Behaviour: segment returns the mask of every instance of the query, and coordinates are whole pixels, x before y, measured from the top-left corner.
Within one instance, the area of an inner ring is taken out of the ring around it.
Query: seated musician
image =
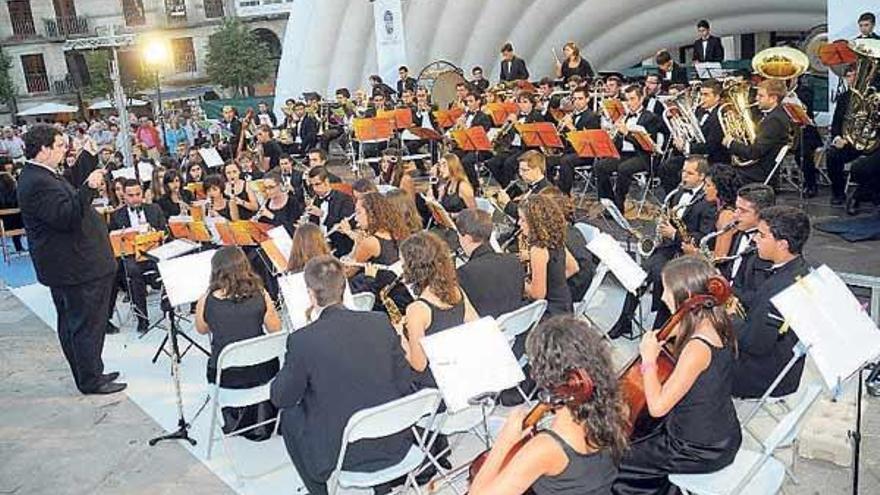
[[[668,92],[671,85],[679,84],[687,86],[688,82],[687,69],[674,61],[670,53],[666,50],[660,50],[655,56],[655,62],[659,70],[660,74],[661,87],[663,92]]]
[[[225,186],[223,177],[217,174],[207,175],[204,181],[204,187],[206,196],[205,209],[206,216],[215,217],[221,217],[230,220],[238,220],[238,207],[230,202],[224,194]]]
[[[143,187],[135,179],[127,179],[124,184],[125,207],[116,211],[111,215],[109,227],[110,231],[131,228],[147,231],[151,230],[164,231],[167,226],[165,217],[160,207],[154,204],[143,203]],[[122,267],[128,282],[129,295],[136,309],[138,324],[137,329],[138,333],[144,333],[148,330],[149,322],[146,300],[146,288],[147,280],[144,272],[157,272],[156,264],[152,261],[138,261],[132,256],[125,256],[122,260]],[[154,287],[158,287],[157,282],[153,278],[149,283]],[[110,300],[115,300],[115,292]]]
[[[856,75],[856,66],[850,65],[845,68],[844,80],[846,89],[838,94],[835,104],[830,130],[831,144],[828,148],[826,159],[826,166],[831,185],[831,206],[837,206],[844,205],[846,198],[845,194],[847,181],[845,170],[845,164],[858,158],[862,153],[855,149],[843,136],[843,127],[847,115],[851,93],[851,88],[855,81]],[[855,200],[854,190],[852,196]],[[856,212],[854,207],[852,213]]]
[[[278,169],[281,174],[282,187],[289,193],[300,207],[304,207],[305,203],[305,182],[302,171],[298,170],[294,167],[294,160],[290,155],[284,154],[279,157],[279,165]]]
[[[458,156],[452,153],[448,153],[441,157],[438,166],[438,177],[441,182],[438,188],[438,201],[448,213],[454,215],[467,208],[475,208],[476,206],[473,187]]]
[[[299,101],[294,104],[294,111],[289,124],[293,141],[293,145],[290,150],[291,154],[303,155],[309,150],[317,146],[318,142],[318,132],[320,124],[314,115],[306,111],[305,102]]]
[[[365,195],[372,192],[378,192],[378,188],[374,180],[367,178],[363,177],[356,180],[352,183],[352,191],[355,203],[356,202]]]
[[[497,143],[508,141],[510,144],[507,151],[500,151],[491,159],[486,162],[486,166],[491,172],[502,188],[505,188],[515,179],[519,157],[523,152],[529,150],[525,145],[519,133],[516,129],[516,124],[543,122],[544,120],[540,113],[534,109],[534,101],[532,93],[524,92],[517,97],[518,112],[509,115],[505,126],[507,130],[504,134],[500,133],[494,138]]]
[[[238,212],[239,219],[246,220],[252,217],[259,207],[254,191],[249,188],[246,180],[242,178],[242,171],[238,163],[234,161],[230,161],[224,165],[225,179],[226,177],[224,192],[227,199],[236,205]]]
[[[258,150],[262,150],[257,155],[262,159],[257,164],[257,168],[264,173],[278,167],[280,158],[284,153],[280,144],[274,139],[271,127],[262,124],[258,129],[256,135]]]
[[[307,162],[306,162],[308,169],[316,167],[327,167],[328,163],[328,153],[324,149],[318,148],[312,148],[307,153]],[[335,174],[330,173],[328,168],[329,179],[331,183],[341,183],[343,182],[341,178]]]
[[[665,108],[665,105],[660,101],[659,96],[661,88],[660,75],[656,73],[650,73],[645,76],[644,83],[644,94],[643,105],[646,110],[653,113],[662,120]],[[664,134],[667,133],[668,129],[664,129]]]
[[[787,93],[787,88],[784,82],[780,80],[767,79],[758,84],[757,97],[757,105],[763,115],[757,127],[755,142],[750,145],[735,140],[730,136],[724,136],[722,143],[730,150],[731,154],[740,159],[755,162],[745,165],[737,165],[737,172],[743,183],[756,182],[764,182],[769,176],[775,165],[775,161],[778,153],[789,142],[790,119],[781,105],[781,101]]]
[[[464,81],[457,83],[455,87],[455,96],[453,100],[448,104],[447,109],[457,109],[466,110],[465,97],[470,91],[468,83]]]
[[[254,116],[256,122],[260,124],[270,125],[273,129],[277,127],[277,118],[274,112],[269,109],[268,104],[264,101],[259,101],[257,111]]]
[[[664,325],[670,314],[661,299],[663,293],[661,271],[668,261],[681,254],[695,254],[700,240],[708,233],[713,231],[716,219],[716,210],[714,204],[705,201],[704,181],[708,170],[708,164],[704,156],[694,155],[686,159],[681,175],[681,186],[669,193],[665,199],[657,230],[660,238],[654,240],[659,244],[642,264],[648,276],[645,282],[646,287],[652,287],[652,311],[657,311],[654,322],[654,329]],[[622,314],[608,335],[613,338],[632,333],[632,317],[638,305],[638,297],[631,293],[627,293]],[[679,223],[685,227],[681,230],[673,224]]]
[[[713,204],[717,213],[714,228],[714,232],[720,232],[735,221],[736,200],[739,183],[736,173],[731,167],[724,165],[711,165],[705,179],[705,201]],[[735,230],[732,228],[714,238],[714,246],[711,246],[713,259],[717,259],[727,256],[731,250]]]
[[[190,184],[197,184],[201,183],[204,179],[204,165],[200,162],[191,161],[188,166],[186,170],[185,181],[185,186],[190,186]]]
[[[264,189],[266,196],[266,202],[251,219],[259,222],[266,223],[276,226],[282,226],[292,235],[295,229],[295,225],[304,213],[302,208],[284,186],[280,170],[271,170],[263,178]]]
[[[721,143],[724,137],[719,118],[719,112],[722,89],[721,84],[715,80],[707,80],[702,82],[700,90],[700,106],[694,110],[694,115],[698,120],[705,143],[685,141],[674,135],[672,143],[676,151],[672,157],[660,164],[658,173],[664,190],[670,192],[679,184],[681,168],[684,162],[684,157],[693,154],[699,154],[706,155],[710,164],[730,164],[730,151]]]
[[[719,266],[719,270],[732,282],[734,291],[743,307],[748,310],[757,288],[764,282],[772,263],[759,257],[756,244],[757,230],[760,212],[765,209],[775,205],[775,194],[771,186],[757,183],[752,183],[742,187],[737,191],[736,206],[734,212],[734,218],[737,222],[735,235],[731,243],[731,249],[727,256],[732,260]]]
[[[436,383],[428,365],[427,357],[421,345],[421,339],[426,336],[475,320],[479,317],[459,285],[451,253],[447,244],[435,234],[428,232],[420,232],[409,237],[401,244],[400,255],[403,265],[404,280],[413,287],[413,291],[417,299],[406,307],[404,320],[400,332],[400,342],[410,366],[415,370],[414,382],[417,388],[437,387]]]
[[[424,223],[417,207],[413,199],[408,192],[402,189],[395,189],[385,194],[386,199],[388,200],[391,207],[401,212],[403,220],[409,235],[416,233],[424,229]]]
[[[732,463],[742,442],[740,427],[731,397],[737,344],[731,321],[722,305],[712,305],[687,312],[671,331],[676,340],[671,350],[675,360],[675,367],[666,381],[661,384],[657,362],[662,346],[655,331],[645,333],[640,344],[642,382],[647,412],[651,418],[665,418],[658,430],[633,442],[620,463],[618,476],[612,489],[614,494],[645,493],[671,493],[673,488],[668,479],[669,474],[714,472]],[[683,256],[672,261],[663,268],[663,301],[673,313],[691,296],[708,294],[707,283],[717,272],[709,262],[699,256]]]
[[[625,90],[625,103],[626,115],[621,117],[619,121],[614,123],[616,134],[615,143],[621,155],[620,159],[607,159],[599,160],[594,167],[597,178],[597,187],[599,198],[611,198],[622,213],[625,212],[625,200],[635,173],[648,170],[652,153],[644,151],[631,135],[637,126],[642,128],[650,137],[654,143],[661,128],[661,122],[653,113],[644,111],[642,103],[642,89],[636,85],[630,85]],[[611,177],[615,171],[617,176],[613,191]]]
[[[557,203],[547,195],[537,194],[529,197],[519,205],[519,224],[524,241],[519,241],[527,251],[519,253],[520,259],[527,264],[527,277],[524,283],[524,293],[527,299],[548,301],[545,317],[572,313],[573,309],[571,293],[566,280],[579,271],[577,261],[564,245],[567,231],[564,213]]]
[[[469,82],[471,88],[477,92],[477,94],[482,94],[486,92],[489,88],[490,83],[489,80],[483,77],[483,71],[482,67],[478,66],[474,66],[471,70],[472,78]]]
[[[563,194],[556,186],[543,189],[539,194],[544,195],[554,200],[564,214],[566,224],[565,247],[574,258],[578,266],[577,272],[567,278],[567,283],[573,303],[581,302],[589,287],[595,274],[597,260],[587,248],[587,242],[580,230],[575,225],[575,217],[576,211],[574,202],[570,196]]]
[[[513,218],[518,218],[518,205],[520,201],[547,188],[553,186],[545,176],[546,166],[546,160],[544,155],[540,151],[530,150],[518,156],[518,169],[519,177],[526,183],[527,191],[516,191],[520,194],[515,198],[511,200],[511,195],[505,190],[500,190],[494,195],[497,201],[507,215]]]
[[[241,171],[241,176],[244,180],[249,181],[261,179],[263,175],[263,172],[259,170],[255,161],[254,156],[249,150],[243,150],[238,156],[236,160]]]
[[[310,221],[319,225],[326,231],[330,230],[342,220],[354,214],[354,203],[352,197],[345,193],[330,187],[329,174],[326,167],[317,167],[310,170],[308,174],[308,184],[312,189],[315,196],[314,204],[306,210]],[[329,242],[335,255],[340,257],[349,253],[353,247],[353,243],[350,238],[340,232],[330,233]]]
[[[497,318],[501,315],[517,309],[523,305],[523,287],[525,276],[523,265],[514,254],[496,253],[490,243],[493,228],[492,217],[490,213],[474,208],[470,208],[461,212],[455,219],[459,243],[469,260],[457,270],[460,286],[468,296],[478,314]]]
[[[617,475],[617,464],[624,453],[628,443],[624,400],[620,393],[609,346],[603,342],[597,329],[592,328],[590,323],[567,316],[551,318],[532,331],[526,343],[531,369],[530,373],[540,388],[550,391],[566,383],[567,373],[573,369],[584,370],[592,382],[592,393],[583,404],[569,402],[553,409],[553,420],[513,454],[512,450],[523,438],[523,422],[527,411],[521,408],[512,410],[485,461],[467,491],[473,495],[509,495],[527,493],[539,495],[593,495],[608,494]]]
[[[797,336],[784,326],[782,318],[771,302],[771,298],[797,281],[797,279],[808,274],[809,267],[803,256],[802,251],[811,231],[809,217],[801,209],[785,206],[774,206],[760,210],[756,241],[759,257],[772,263],[764,280],[757,289],[751,302],[745,320],[735,320],[739,350],[739,355],[734,371],[733,396],[743,398],[760,398],[793,356],[793,348],[798,340]],[[775,397],[791,394],[797,390],[805,362],[802,357],[788,372],[771,395]]]
[[[163,175],[162,181],[166,193],[155,202],[161,208],[166,219],[173,216],[184,215],[189,213],[190,204],[193,200],[193,195],[187,190],[182,188],[182,180],[180,174],[177,170],[172,169],[166,171]]]
[[[432,103],[430,99],[430,94],[427,89],[423,87],[419,87],[416,91],[416,109],[413,117],[414,125],[418,127],[440,131],[440,127],[436,121],[436,118],[433,112],[438,110],[437,106]]]
[[[326,483],[336,466],[344,429],[350,417],[358,411],[395,400],[410,392],[410,371],[393,328],[384,314],[349,310],[342,305],[345,282],[344,268],[339,261],[329,256],[318,256],[305,265],[304,276],[312,306],[313,322],[288,337],[286,360],[271,386],[271,401],[282,410],[281,430],[288,453],[308,492],[314,495],[327,493]],[[361,440],[350,445],[347,450],[343,467],[351,471],[373,471],[394,465],[404,458],[413,444],[409,430],[381,438]]]
[[[379,162],[371,165],[380,183],[393,185],[399,188],[400,178],[405,168],[401,165],[401,151],[395,147],[389,147],[382,150]]]
[[[572,113],[563,117],[559,126],[561,134],[589,129],[599,129],[601,125],[600,116],[589,109],[589,90],[585,88],[576,88],[571,94],[573,105]],[[570,194],[574,181],[574,170],[578,167],[591,165],[594,159],[579,157],[569,142],[563,138],[566,145],[564,153],[559,161],[559,169],[557,185],[564,194]],[[556,175],[551,172],[551,176]]]
[[[196,302],[195,327],[199,334],[211,334],[211,353],[207,365],[206,375],[208,383],[215,384],[218,358],[227,345],[264,335],[264,330],[269,333],[279,332],[282,327],[280,318],[259,277],[254,273],[246,256],[238,246],[221,247],[211,258],[212,269],[208,292]],[[221,386],[225,388],[250,388],[269,383],[277,374],[279,367],[278,358],[252,366],[225,369],[222,374]],[[226,407],[222,409],[224,421],[223,431],[227,433],[245,428],[275,418],[277,411],[270,401],[243,407]],[[242,432],[243,437],[261,442],[271,437],[275,427],[274,422]]]
[[[484,131],[488,132],[493,126],[492,118],[481,110],[482,101],[476,92],[469,91],[464,98],[466,110],[460,118],[462,127],[468,129],[478,126],[482,127]],[[489,160],[492,156],[491,151],[467,151],[457,150],[456,153],[461,159],[461,161],[468,178],[475,189],[479,188],[478,170],[476,166],[478,162]]]

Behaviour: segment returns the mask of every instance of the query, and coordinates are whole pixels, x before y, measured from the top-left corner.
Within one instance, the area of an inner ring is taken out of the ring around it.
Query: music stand
[[[602,102],[603,111],[611,122],[615,123],[627,113],[621,101],[614,98],[605,98]]]
[[[506,121],[510,114],[514,114],[518,112],[518,108],[515,102],[500,102],[498,103],[488,103],[486,106],[486,111],[491,117],[495,126],[502,126]]]
[[[563,148],[564,145],[554,125],[547,122],[537,122],[539,123],[521,124],[516,124],[515,127],[520,135],[525,146],[532,148]]]
[[[725,71],[720,62],[698,62],[694,64],[694,68],[696,71],[699,79],[710,79],[719,78],[725,75]]]
[[[151,447],[164,440],[187,440],[193,447],[197,443],[195,439],[191,438],[188,434],[189,423],[185,420],[180,383],[180,374],[179,365],[181,357],[177,337],[184,334],[179,332],[175,318],[174,307],[183,304],[195,302],[199,297],[207,291],[210,277],[211,258],[215,251],[212,250],[190,255],[159,261],[158,268],[162,279],[175,282],[165,284],[165,293],[168,299],[168,314],[170,325],[169,334],[165,337],[170,339],[172,345],[171,364],[172,378],[175,390],[178,413],[178,429],[171,433],[153,438],[148,442]],[[186,266],[191,275],[196,274],[201,276],[180,277],[178,272],[179,268]],[[209,353],[193,342],[197,346],[209,356]]]
[[[391,120],[394,122],[394,128],[398,130],[406,129],[414,127],[412,110],[409,108],[397,108],[389,111],[382,110],[377,113],[377,118],[383,118]]]
[[[443,136],[434,129],[419,127],[412,127],[406,130],[421,140],[428,141],[430,146],[431,160],[436,162],[437,152],[436,148],[438,142],[442,141]]]
[[[396,123],[393,119],[376,117],[376,118],[353,119],[352,126],[354,133],[354,138],[358,143],[358,155],[360,159],[359,163],[354,163],[355,172],[362,177],[361,166],[366,163],[366,159],[364,155],[364,145],[388,142],[394,133]]]
[[[455,126],[457,119],[464,114],[464,110],[458,107],[447,110],[438,110],[433,112],[439,126],[444,129],[447,129]]]
[[[588,129],[590,130],[573,131],[566,134],[567,138],[572,145],[577,155],[582,158],[593,158],[597,159],[608,158],[620,159],[620,155],[617,148],[606,131],[599,129]]]
[[[487,134],[482,126],[474,126],[470,128],[452,131],[451,135],[460,149],[464,151],[470,151],[474,152],[481,151],[492,151],[492,145],[488,138]]]

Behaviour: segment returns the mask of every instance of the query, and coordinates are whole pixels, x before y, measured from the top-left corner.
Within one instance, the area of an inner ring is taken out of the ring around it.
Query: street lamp
[[[155,74],[157,105],[157,111],[162,137],[162,145],[167,151],[167,138],[162,105],[160,79],[160,69],[168,63],[170,56],[167,41],[159,38],[151,38],[143,46],[142,53],[143,59],[147,66],[151,68]]]

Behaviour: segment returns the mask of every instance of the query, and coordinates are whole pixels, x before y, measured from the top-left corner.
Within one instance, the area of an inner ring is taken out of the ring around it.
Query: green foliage
[[[0,49],[0,102],[7,104],[15,98],[16,90],[10,71],[12,64],[12,58]]]
[[[269,50],[238,20],[234,18],[225,18],[222,26],[209,37],[208,50],[206,61],[206,71],[212,82],[226,88],[233,88],[238,96],[245,96],[247,87],[263,82],[274,73],[274,66],[270,58]]]
[[[113,84],[110,74],[110,61],[113,53],[109,50],[97,50],[84,53],[90,77],[90,84],[82,89],[86,98],[105,98],[112,99],[113,89]],[[122,84],[125,93],[129,98],[150,89],[155,85],[152,78],[141,70],[129,71],[137,74],[133,77],[124,77],[127,71],[123,71],[123,79]],[[120,63],[125,64],[125,58],[120,54]],[[134,65],[139,69],[139,65]]]

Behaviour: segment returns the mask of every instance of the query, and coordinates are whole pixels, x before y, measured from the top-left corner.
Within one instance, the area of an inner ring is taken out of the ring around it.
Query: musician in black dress
[[[681,174],[682,180],[680,186],[667,195],[664,201],[664,208],[657,231],[660,237],[658,245],[643,263],[643,267],[648,274],[645,287],[652,287],[652,310],[657,312],[654,321],[654,329],[664,325],[670,314],[661,299],[663,293],[661,272],[668,261],[682,254],[694,254],[698,252],[697,246],[704,235],[715,230],[716,210],[714,204],[705,201],[704,181],[709,168],[705,156],[693,155],[686,160]],[[608,334],[613,338],[632,333],[631,321],[638,304],[638,297],[628,292],[619,320]],[[679,230],[674,223],[679,223],[685,227]]]
[[[722,62],[724,59],[724,49],[720,38],[711,34],[709,22],[704,19],[698,22],[696,27],[699,37],[694,41],[693,48],[693,62]]]
[[[457,270],[460,285],[468,296],[478,314],[497,318],[503,314],[517,309],[523,305],[523,287],[525,276],[524,266],[514,254],[494,252],[490,241],[493,230],[492,217],[490,213],[472,207],[461,212],[455,219],[459,244],[469,260]]]
[[[757,136],[754,143],[750,145],[736,141],[730,136],[725,136],[722,142],[730,150],[731,154],[740,159],[753,162],[746,165],[737,165],[737,172],[743,183],[758,182],[764,182],[769,176],[774,167],[778,153],[789,142],[790,119],[781,105],[782,100],[789,91],[782,80],[767,79],[758,84],[757,97],[757,103],[762,115],[757,128]]]
[[[211,264],[212,269],[208,291],[196,302],[195,329],[202,334],[211,334],[211,351],[206,370],[207,381],[213,385],[217,377],[218,358],[227,345],[261,336],[266,332],[270,333],[279,332],[282,327],[280,318],[259,277],[254,273],[246,256],[238,246],[221,247],[212,257]],[[228,433],[252,427],[241,434],[246,438],[259,441],[269,439],[275,428],[274,422],[253,429],[253,425],[273,419],[278,413],[269,400],[241,408],[233,407],[221,409],[224,419],[223,432]],[[279,370],[278,358],[252,366],[229,368],[222,372],[220,385],[225,388],[251,388],[271,382]]]
[[[744,321],[738,318],[734,320],[739,347],[739,356],[735,367],[733,396],[744,398],[760,398],[793,356],[793,349],[799,340],[792,330],[785,329],[784,320],[772,303],[771,298],[809,273],[809,266],[803,256],[803,248],[809,236],[810,228],[809,217],[801,209],[785,206],[774,206],[761,210],[759,216],[758,231],[756,241],[759,257],[772,263],[767,272],[766,278],[756,290]],[[804,365],[803,356],[789,371],[771,394],[775,397],[789,395],[798,389]]]
[[[562,314],[571,314],[573,310],[571,294],[566,280],[579,270],[577,262],[565,246],[565,240],[567,232],[564,214],[559,205],[546,195],[538,194],[529,197],[520,204],[519,224],[527,251],[519,253],[520,259],[527,264],[527,277],[524,284],[524,293],[526,298],[534,300],[547,300],[547,308],[545,312],[546,317]]]
[[[354,203],[352,197],[345,193],[331,187],[329,179],[329,174],[326,167],[317,167],[310,170],[308,174],[308,184],[312,189],[315,196],[314,205],[306,210],[309,215],[309,221],[323,227],[326,231],[331,229],[343,219],[350,216],[354,213]],[[350,238],[340,232],[336,232],[329,235],[329,241],[335,255],[340,257],[349,253],[353,247],[353,243]]]
[[[640,344],[641,368],[647,412],[653,418],[664,418],[661,426],[647,436],[633,442],[620,463],[619,474],[611,491],[616,494],[667,493],[672,487],[668,479],[669,474],[709,473],[722,469],[733,462],[742,441],[740,427],[731,398],[737,343],[730,319],[722,305],[699,306],[687,313],[672,331],[675,341],[672,351],[676,361],[674,370],[664,384],[659,378],[657,361],[662,347],[654,331],[645,333]],[[663,301],[673,313],[691,296],[708,294],[708,280],[717,273],[712,265],[699,256],[684,256],[670,262],[663,270]]]
[[[551,391],[567,382],[567,375],[572,369],[583,370],[592,383],[592,392],[583,404],[568,402],[553,409],[554,414],[552,422],[538,430],[538,434],[529,440],[506,462],[511,450],[523,437],[523,423],[526,409],[515,409],[509,414],[484,463],[468,489],[471,495],[524,494],[530,488],[537,495],[608,495],[617,474],[617,464],[627,448],[626,414],[609,347],[602,340],[600,332],[585,321],[569,317],[555,317],[543,323],[532,331],[527,341],[527,351],[531,365],[530,373],[540,388]]]
[[[534,97],[531,93],[523,92],[517,98],[518,113],[510,115],[501,132],[495,138],[496,144],[500,146],[504,143],[509,143],[506,150],[497,152],[495,157],[486,162],[486,166],[491,172],[502,188],[506,188],[511,181],[515,179],[519,157],[524,152],[533,148],[526,147],[515,125],[540,122],[544,121],[543,117],[534,107]]]
[[[292,235],[295,229],[295,225],[304,213],[302,208],[284,186],[280,171],[272,170],[265,175],[263,179],[264,188],[267,199],[265,204],[251,219],[276,226],[282,226]]]
[[[502,57],[500,75],[500,81],[505,82],[524,80],[529,80],[529,73],[525,61],[514,54],[514,50],[512,44],[508,42],[501,47],[501,53]]]
[[[562,50],[564,57],[562,61],[557,60],[555,70],[556,78],[561,78],[566,83],[573,75],[577,75],[584,79],[591,79],[596,75],[588,61],[581,56],[579,47],[573,41],[569,41],[563,46]]]
[[[453,215],[467,208],[476,208],[474,191],[463,166],[458,156],[452,153],[448,153],[441,158],[438,164],[437,176],[442,181],[438,188],[438,200],[447,212]]]
[[[194,198],[191,192],[182,188],[182,178],[177,170],[172,169],[167,171],[163,174],[162,181],[164,185],[165,194],[157,199],[155,202],[161,209],[166,219],[175,216],[188,214],[190,205]]]
[[[243,178],[241,169],[237,162],[231,161],[224,164],[225,182],[224,193],[228,200],[236,205],[238,212],[238,218],[242,220],[250,219],[259,208],[255,194],[248,186],[247,181]]]
[[[581,301],[586,293],[594,277],[597,263],[597,259],[586,247],[586,240],[581,232],[575,225],[575,219],[576,211],[573,199],[569,196],[564,194],[556,187],[551,186],[542,190],[539,194],[551,198],[559,207],[565,216],[566,225],[565,247],[574,258],[578,266],[577,272],[567,278],[567,282],[571,295],[573,303]]]
[[[225,185],[223,177],[218,174],[207,175],[204,181],[204,186],[206,198],[205,207],[205,215],[211,217],[221,217],[227,220],[238,220],[237,215],[238,214],[237,207],[230,202],[224,194]]]
[[[459,285],[451,253],[447,244],[435,234],[428,232],[421,232],[411,236],[401,244],[400,255],[403,265],[405,283],[412,285],[414,293],[417,299],[406,307],[404,323],[399,329],[401,343],[408,361],[415,372],[414,383],[417,388],[436,387],[436,382],[428,366],[427,357],[421,345],[421,339],[426,336],[475,320],[479,317]]]
[[[731,167],[723,165],[711,165],[706,176],[704,189],[705,193],[705,201],[713,204],[717,212],[714,227],[715,232],[727,231],[714,237],[712,244],[708,245],[714,258],[718,259],[728,255],[731,249],[733,239],[735,235],[735,229],[726,227],[734,224],[736,215],[735,211],[737,192],[739,188],[739,181],[735,172]]]
[[[601,125],[601,117],[589,109],[589,91],[585,88],[576,88],[571,94],[573,105],[573,110],[571,114],[565,116],[558,125],[561,133],[591,129],[599,129]],[[574,172],[575,168],[593,164],[593,158],[583,158],[577,155],[570,142],[564,139],[566,146],[563,154],[558,163],[558,176],[557,185],[563,193],[570,194],[574,181]],[[557,175],[551,171],[550,177]]]
[[[642,128],[650,137],[652,141],[656,144],[657,135],[661,128],[661,122],[653,113],[645,111],[642,104],[643,91],[638,85],[630,85],[625,90],[626,99],[625,103],[626,115],[621,117],[619,121],[614,123],[616,132],[615,143],[621,155],[620,159],[607,159],[599,160],[595,166],[595,173],[597,177],[597,187],[599,198],[611,198],[621,212],[625,211],[625,200],[633,179],[634,174],[648,170],[651,157],[653,151],[645,151],[633,137],[633,131],[638,127]],[[612,189],[611,175],[617,173],[616,181]]]

